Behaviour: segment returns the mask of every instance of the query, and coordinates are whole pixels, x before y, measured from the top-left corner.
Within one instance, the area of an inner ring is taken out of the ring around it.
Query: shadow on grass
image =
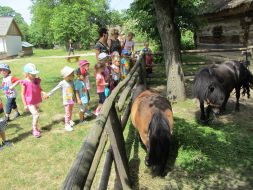
[[[177,162],[177,166],[166,178],[167,183],[171,183],[171,179],[176,180],[177,186],[180,189],[188,185],[189,185],[190,189],[253,189],[253,179],[252,175],[253,167],[253,140],[252,135],[249,135],[240,133],[240,128],[232,122],[228,124],[220,123],[218,130],[216,126],[204,126],[188,122],[184,119],[175,117],[175,129],[174,134],[179,143],[180,148]]]
[[[16,143],[23,140],[29,136],[32,135],[32,131],[27,131],[27,132],[20,134],[16,137],[10,140],[12,143]],[[42,127],[41,130],[44,130],[42,131],[42,136],[44,132],[43,132],[44,131],[50,131],[54,125],[62,121],[62,119],[57,119],[59,120],[54,120],[54,121],[47,125]],[[20,127],[18,127],[15,125],[16,129],[17,128],[23,129]]]

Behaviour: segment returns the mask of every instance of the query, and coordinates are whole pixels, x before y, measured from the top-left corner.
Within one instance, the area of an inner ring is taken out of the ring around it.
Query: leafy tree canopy
[[[160,38],[158,34],[158,30],[156,24],[157,20],[156,19],[156,15],[154,7],[153,0],[135,0],[131,5],[130,9],[127,12],[130,18],[135,20],[139,24],[135,25],[142,31],[146,33],[151,39],[155,39],[156,41],[160,41]],[[175,17],[175,22],[181,31],[183,32],[187,30],[190,30],[194,32],[202,22],[199,18],[198,15],[199,11],[202,6],[204,6],[205,0],[178,0],[176,4],[175,5],[174,13]]]
[[[44,47],[49,47],[55,44],[65,44],[70,38],[76,42],[81,42],[84,47],[88,47],[90,42],[94,41],[98,38],[97,29],[102,26],[106,26],[112,21],[109,12],[109,5],[107,0],[44,0],[33,0],[32,13],[33,15],[30,33],[31,37],[35,44]]]

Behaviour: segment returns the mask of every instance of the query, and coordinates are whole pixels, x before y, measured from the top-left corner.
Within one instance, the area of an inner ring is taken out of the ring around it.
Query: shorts
[[[1,118],[0,119],[0,132],[4,132],[7,126],[7,121],[5,119]]]
[[[85,112],[86,110],[87,105],[85,104],[86,105],[82,104],[77,106],[79,106],[79,111],[81,112]]]
[[[103,104],[106,98],[106,97],[104,92],[100,92],[99,94],[98,92],[99,98],[99,104]]]
[[[10,114],[12,109],[16,109],[17,108],[16,99],[17,98],[7,98],[6,107],[6,114]]]

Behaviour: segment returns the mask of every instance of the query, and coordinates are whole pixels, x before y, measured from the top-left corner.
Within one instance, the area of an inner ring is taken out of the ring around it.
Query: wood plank
[[[96,152],[90,169],[89,172],[84,188],[84,190],[89,190],[91,188],[92,184],[94,178],[99,164],[105,147],[108,137],[105,130],[104,131],[101,137],[98,148]]]
[[[126,154],[125,145],[123,134],[123,131],[116,110],[114,106],[112,106],[110,113],[108,126],[106,126],[106,129],[108,133],[111,144],[111,145],[113,152],[114,159],[117,169],[122,187],[124,190],[131,189],[131,186],[129,176],[129,170],[127,158]]]

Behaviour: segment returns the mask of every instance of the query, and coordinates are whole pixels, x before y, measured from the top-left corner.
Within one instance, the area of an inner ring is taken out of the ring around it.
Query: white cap
[[[27,63],[24,67],[24,71],[25,73],[29,73],[35,75],[39,73],[39,72],[36,68],[36,66],[32,63]]]
[[[61,70],[61,74],[63,77],[64,78],[68,76],[75,71],[74,70],[74,69],[68,66],[66,66]]]
[[[100,53],[98,56],[98,60],[100,61],[111,56],[107,55],[109,54],[102,52],[104,53]]]

